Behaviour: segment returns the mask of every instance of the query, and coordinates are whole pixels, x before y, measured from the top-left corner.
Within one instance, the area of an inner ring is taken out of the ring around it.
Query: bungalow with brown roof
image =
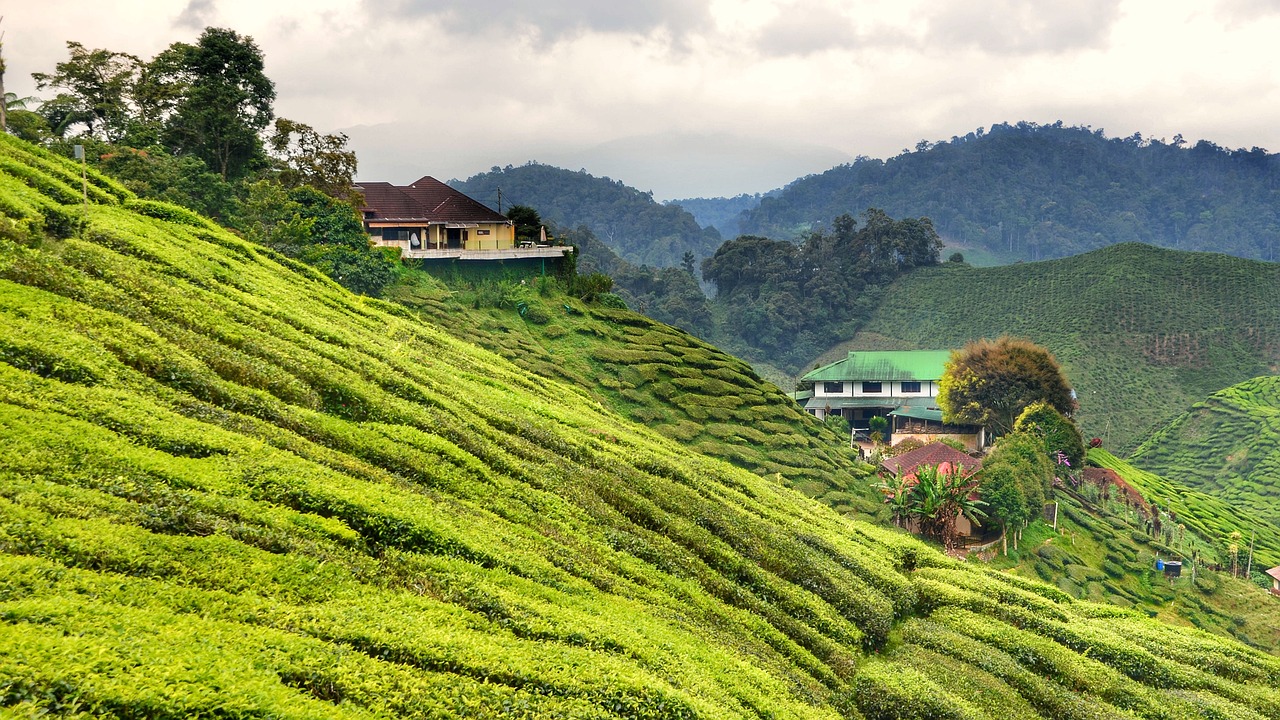
[[[499,260],[529,258],[560,258],[573,248],[532,242],[520,244],[516,242],[514,223],[506,217],[464,194],[428,175],[407,186],[396,186],[386,182],[361,182],[355,186],[365,199],[361,211],[365,228],[374,244],[400,248],[402,258],[461,260]]]
[[[1280,596],[1280,566],[1266,570],[1266,574],[1270,577],[1273,585],[1270,591],[1273,595]]]
[[[880,468],[890,475],[903,477],[913,486],[918,471],[925,467],[933,467],[943,474],[961,473],[964,478],[972,477],[981,469],[982,461],[941,442],[935,442],[883,460]],[[961,513],[955,517],[955,530],[958,536],[971,539],[975,536],[973,523]],[[917,529],[912,523],[907,528],[916,533]]]

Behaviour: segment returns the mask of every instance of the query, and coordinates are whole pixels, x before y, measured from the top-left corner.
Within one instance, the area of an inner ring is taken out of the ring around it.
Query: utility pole
[[[500,187],[497,188],[498,208],[498,213],[502,215],[502,192]]]
[[[1251,579],[1251,568],[1254,543],[1256,536],[1256,530],[1251,530],[1251,538],[1245,578],[1247,580]]]

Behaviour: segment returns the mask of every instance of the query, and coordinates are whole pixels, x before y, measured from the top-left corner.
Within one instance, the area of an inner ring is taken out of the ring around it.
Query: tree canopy
[[[737,232],[784,238],[802,236],[808,227],[852,207],[880,207],[896,216],[929,215],[944,238],[1007,261],[1059,258],[1122,242],[1140,242],[1180,249],[1218,252],[1271,261],[1280,260],[1280,216],[1275,212],[1274,190],[1280,180],[1280,156],[1258,147],[1231,149],[1203,140],[1191,145],[1177,135],[1171,140],[1133,136],[1108,138],[1101,129],[1065,126],[1061,123],[1002,123],[939,142],[925,142],[886,161],[866,157],[796,181],[737,216]]]
[[[1013,430],[1018,417],[1031,404],[1042,401],[1063,414],[1073,413],[1075,405],[1071,389],[1057,361],[1048,350],[1027,340],[1003,336],[996,341],[982,340],[968,343],[948,360],[940,385],[938,401],[945,422],[982,425],[994,429],[999,435]]]
[[[862,213],[861,220],[847,213],[836,217],[828,228],[813,229],[799,244],[749,235],[726,242],[702,264],[702,276],[717,288],[716,303],[735,319],[725,330],[729,345],[747,349],[745,353],[779,366],[797,368],[840,340],[847,339],[876,305],[880,289],[905,272],[918,267],[937,264],[942,244],[929,218],[894,219],[875,207]]]

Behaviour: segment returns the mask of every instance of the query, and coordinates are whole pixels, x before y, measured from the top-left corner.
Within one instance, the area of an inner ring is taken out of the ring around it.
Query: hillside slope
[[[506,204],[520,204],[535,207],[544,218],[566,229],[584,225],[625,260],[634,264],[661,267],[679,266],[685,252],[692,252],[697,260],[711,255],[721,243],[720,233],[713,228],[702,228],[690,214],[678,206],[658,204],[651,195],[610,179],[536,163],[528,163],[519,167],[509,166],[451,183],[456,189],[494,206],[500,189]]]
[[[819,364],[850,349],[958,348],[971,339],[1011,334],[1026,337],[1053,350],[1079,395],[1080,419],[1087,435],[1101,436],[1111,448],[1124,451],[1198,401],[1227,386],[1280,370],[1280,264],[1244,260],[1216,254],[1179,252],[1134,244],[1124,244],[1061,260],[988,268],[972,268],[950,264],[916,271],[892,285],[873,314],[851,342],[841,344],[814,361]]]
[[[0,136],[0,457],[0,703],[11,716],[54,714],[115,717],[859,717],[1275,717],[1280,703],[1280,660],[1207,635],[1171,629],[1132,612],[1080,602],[1040,584],[965,567],[900,534],[851,521],[764,478],[691,452],[610,412],[570,385],[536,377],[392,304],[354,297],[321,275],[168,206],[131,201],[127,192],[96,176],[83,239],[79,239],[75,166]]]
[[[1187,250],[1223,252],[1245,258],[1280,260],[1280,220],[1274,211],[1280,174],[1280,157],[1257,148],[1230,150],[1202,140],[1194,146],[1141,138],[1107,138],[1101,129],[1023,123],[1002,124],[937,143],[922,142],[917,149],[883,161],[867,158],[792,182],[776,197],[768,197],[739,217],[740,232],[786,238],[839,215],[877,207],[896,217],[929,216],[948,244],[975,248],[1006,262],[1062,257],[1122,242],[1139,242]]]
[[[1198,403],[1145,441],[1133,454],[1132,462],[1161,475],[1177,478],[1183,484],[1215,496],[1255,520],[1280,528],[1280,376],[1272,375],[1252,379],[1225,389]],[[1243,526],[1238,529],[1248,535],[1248,527]]]

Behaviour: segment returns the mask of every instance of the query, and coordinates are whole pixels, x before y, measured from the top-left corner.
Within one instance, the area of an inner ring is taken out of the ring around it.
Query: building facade
[[[937,400],[940,381],[951,353],[947,350],[922,350],[918,351],[851,351],[846,358],[814,370],[803,376],[802,381],[813,382],[813,395],[804,401],[804,408],[821,420],[833,415],[844,417],[857,435],[869,433],[872,417],[884,417],[888,426],[884,442],[895,443],[912,436],[926,443],[952,436],[973,450],[985,446],[985,433],[981,427],[945,424]]]

